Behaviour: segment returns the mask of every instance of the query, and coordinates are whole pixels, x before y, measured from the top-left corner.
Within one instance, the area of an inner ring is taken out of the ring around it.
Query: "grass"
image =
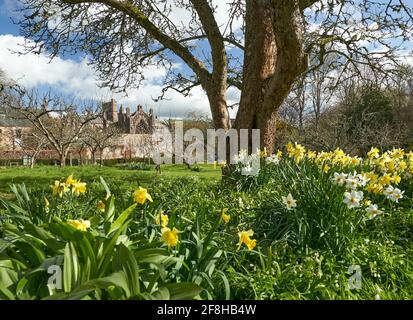
[[[190,176],[208,180],[219,180],[221,173],[220,168],[215,168],[211,165],[199,165],[200,171],[198,172],[189,170],[185,165],[164,165],[162,168],[162,174],[158,175],[153,165],[150,171],[138,170],[129,170],[117,167],[82,166],[76,167],[65,167],[63,168],[51,166],[38,166],[32,169],[26,167],[0,168],[0,197],[7,197],[10,193],[10,185],[24,183],[30,188],[35,187],[49,186],[55,180],[61,179],[73,173],[83,181],[90,183],[99,181],[100,176],[110,183],[134,185],[132,186],[144,185],[159,177],[175,179],[176,178]]]

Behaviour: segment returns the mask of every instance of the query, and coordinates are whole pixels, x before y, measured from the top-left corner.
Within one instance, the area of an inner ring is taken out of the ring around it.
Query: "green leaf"
[[[67,293],[71,292],[74,287],[76,286],[79,275],[79,271],[80,267],[77,254],[75,249],[73,243],[70,242],[66,244],[64,255],[63,278],[64,291]]]
[[[193,299],[200,294],[203,290],[201,287],[196,284],[188,282],[189,283],[174,283],[165,285],[164,287],[167,288],[170,294],[170,299],[173,300],[188,300]]]
[[[115,231],[119,229],[125,222],[136,207],[136,204],[134,204],[121,213],[119,217],[113,222],[109,231],[108,234],[110,234]]]

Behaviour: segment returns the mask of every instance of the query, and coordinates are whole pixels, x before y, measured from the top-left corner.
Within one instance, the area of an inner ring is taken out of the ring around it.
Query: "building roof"
[[[16,111],[4,107],[0,107],[0,127],[31,127],[31,123]]]

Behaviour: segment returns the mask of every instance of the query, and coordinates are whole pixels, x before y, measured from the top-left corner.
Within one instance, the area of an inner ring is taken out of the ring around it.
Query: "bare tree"
[[[18,139],[17,142],[21,149],[27,153],[30,157],[30,168],[34,168],[37,158],[41,151],[45,150],[49,144],[48,140],[44,134],[40,132],[36,132],[35,130],[31,130],[31,131],[26,133],[22,135],[21,139]]]
[[[277,112],[298,77],[323,65],[330,55],[338,56],[337,65],[342,69],[337,75],[337,81],[351,68],[356,74],[362,66],[368,65],[375,73],[390,72],[397,63],[397,44],[411,37],[413,24],[413,8],[402,0],[228,0],[228,19],[222,27],[217,20],[217,8],[227,2],[210,0],[127,0],[20,0],[24,13],[20,23],[22,34],[34,42],[27,42],[26,49],[32,52],[49,52],[52,58],[60,53],[85,51],[91,58],[91,62],[99,72],[103,85],[121,91],[138,86],[143,78],[142,71],[152,65],[164,66],[169,71],[165,83],[165,90],[172,89],[187,95],[195,86],[202,86],[208,98],[215,128],[227,129],[231,127],[226,96],[228,87],[233,86],[241,90],[241,99],[235,123],[235,129],[261,129],[261,145],[273,152]],[[173,14],[177,8],[187,10],[191,18],[189,22],[174,21]],[[184,62],[190,71],[183,72],[175,69],[176,62]],[[238,20],[242,20],[242,28],[234,28]]]
[[[87,146],[90,150],[93,164],[96,164],[96,153],[100,154],[99,155],[99,160],[100,166],[103,166],[104,154],[105,149],[113,146],[120,133],[119,129],[115,126],[110,126],[103,128],[98,127],[90,123],[84,132],[81,139]]]
[[[98,108],[94,106],[94,102],[77,101],[74,99],[68,100],[56,95],[47,94],[41,95],[34,91],[24,93],[13,101],[9,106],[19,113],[21,117],[28,120],[32,125],[34,130],[44,135],[47,139],[51,147],[58,153],[61,167],[65,166],[67,156],[73,145],[77,142],[85,128],[91,121],[99,117]]]

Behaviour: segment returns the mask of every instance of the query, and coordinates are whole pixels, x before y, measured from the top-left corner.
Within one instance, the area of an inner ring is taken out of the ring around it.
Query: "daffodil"
[[[73,178],[73,174],[71,174],[71,175],[67,177],[66,181],[66,185],[71,186],[75,184],[78,181]]]
[[[369,219],[372,219],[379,215],[383,213],[383,211],[379,210],[377,205],[373,204],[372,204],[367,207],[369,208],[366,208],[366,212],[368,213]]]
[[[228,223],[230,221],[231,217],[230,215],[226,214],[228,210],[228,208],[224,208],[226,209],[223,209],[221,215],[221,219],[226,223]]]
[[[368,158],[370,159],[374,159],[379,158],[379,156],[380,150],[376,148],[372,147],[370,151],[367,154]]]
[[[169,223],[169,219],[168,215],[161,213],[159,213],[159,214],[155,216],[155,222],[157,225],[161,225],[163,227],[167,227],[168,223]]]
[[[269,164],[279,164],[280,159],[279,158],[277,155],[274,154],[266,158],[266,163]]]
[[[242,231],[238,233],[239,238],[238,249],[240,248],[243,243],[247,246],[249,250],[253,250],[255,248],[256,244],[256,240],[251,238],[254,234],[253,230],[249,229],[251,230],[246,231]]]
[[[50,203],[46,197],[44,199],[45,204],[45,208],[49,208],[50,204]]]
[[[342,186],[346,184],[346,180],[348,176],[348,174],[344,173],[339,173],[335,172],[333,177],[332,180],[335,184],[340,185]]]
[[[296,207],[297,206],[296,201],[291,194],[290,192],[287,197],[282,196],[282,201],[285,206],[288,210],[292,210],[291,209]]]
[[[133,196],[135,202],[139,204],[143,204],[148,200],[151,202],[153,202],[151,195],[148,193],[147,189],[140,187],[134,192]]]
[[[398,203],[399,200],[403,198],[404,191],[402,191],[399,189],[392,186],[388,186],[383,193],[388,199],[397,203]]]
[[[164,241],[168,246],[169,247],[174,247],[178,244],[179,240],[179,238],[178,234],[181,233],[181,232],[174,227],[172,230],[170,228],[166,227],[165,227],[161,229],[162,235],[162,237]]]
[[[360,207],[360,201],[364,200],[363,199],[363,192],[359,191],[353,191],[349,192],[345,192],[344,195],[344,202],[347,206],[350,209]]]
[[[99,201],[97,205],[98,210],[99,210],[103,212],[105,211],[105,203],[103,201]]]
[[[90,222],[89,220],[85,220],[82,219],[78,220],[67,220],[67,223],[72,226],[78,230],[83,231],[87,231],[88,228],[90,228]]]
[[[51,186],[52,188],[52,192],[53,196],[57,196],[62,197],[64,193],[65,193],[70,190],[69,189],[68,187],[65,183],[61,183],[61,182],[56,180],[54,183],[55,184]]]
[[[78,196],[82,193],[85,193],[86,191],[86,183],[81,182],[77,181],[72,184],[72,194]]]

